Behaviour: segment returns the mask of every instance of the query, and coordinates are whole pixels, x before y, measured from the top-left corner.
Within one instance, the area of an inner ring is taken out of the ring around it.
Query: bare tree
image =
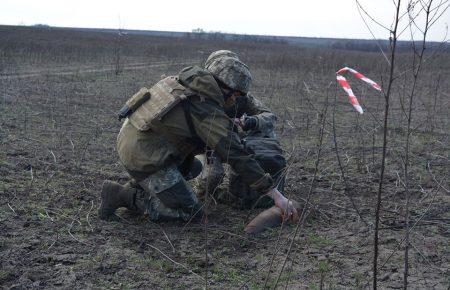
[[[414,108],[414,99],[423,62],[425,50],[427,45],[426,40],[429,29],[442,15],[449,8],[448,1],[440,1],[439,4],[433,7],[433,0],[425,1],[410,1],[406,3],[406,11],[401,13],[402,0],[395,2],[395,14],[392,26],[388,28],[371,16],[361,5],[358,0],[356,0],[361,16],[364,14],[375,24],[389,31],[390,46],[388,55],[387,56],[380,45],[379,48],[383,56],[389,62],[389,72],[385,90],[383,90],[384,98],[383,144],[375,213],[374,243],[373,247],[373,289],[377,289],[379,245],[379,233],[380,213],[382,206],[384,178],[385,177],[388,136],[389,115],[390,101],[392,94],[394,81],[398,78],[396,61],[398,45],[398,38],[405,30],[409,29],[411,34],[411,43],[413,47],[413,54],[412,67],[404,72],[412,71],[412,79],[411,88],[408,94],[409,101],[406,109],[403,103],[403,99],[400,99],[401,107],[406,118],[405,148],[403,162],[403,174],[404,180],[403,184],[406,193],[405,212],[405,222],[406,228],[405,235],[403,288],[407,290],[408,284],[409,261],[410,231],[409,225],[410,221],[410,198],[411,186],[409,169],[411,161],[410,159],[411,143],[412,123]],[[420,47],[416,46],[413,31],[420,31],[421,36]],[[400,22],[405,15],[408,15],[408,22],[404,27],[400,27]],[[425,17],[423,27],[417,24],[420,16]],[[366,21],[363,19],[371,34],[375,37]]]
[[[390,52],[389,63],[390,67],[387,87],[386,91],[383,91],[385,100],[383,130],[383,141],[381,165],[378,188],[375,215],[374,244],[373,267],[373,289],[377,289],[378,265],[379,237],[379,231],[380,213],[382,202],[382,197],[384,177],[386,162],[387,140],[390,100],[393,84],[395,79],[394,75],[395,71],[395,66],[397,42],[398,38],[397,31],[399,23],[401,0],[396,3],[396,11],[394,23],[394,28],[390,32]]]

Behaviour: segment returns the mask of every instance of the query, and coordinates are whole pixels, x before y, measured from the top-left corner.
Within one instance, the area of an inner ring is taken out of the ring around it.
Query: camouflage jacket
[[[205,149],[205,145],[214,150],[218,156],[229,164],[239,174],[243,177],[244,182],[257,191],[264,192],[271,188],[273,184],[270,174],[264,172],[252,155],[246,152],[238,136],[233,130],[233,120],[224,113],[224,101],[222,93],[218,85],[210,73],[198,67],[188,67],[181,71],[178,77],[180,82],[196,94],[189,97],[187,109],[185,103],[180,103],[168,112],[156,126],[156,130],[139,131],[126,119],[117,138],[117,150],[122,163],[132,176],[138,179],[143,179],[161,169],[174,164],[180,166],[187,160]],[[194,131],[189,127],[185,113],[187,111],[191,118]]]
[[[248,116],[252,116],[257,118],[257,127],[247,132],[245,132],[244,136],[253,135],[257,135],[262,137],[266,137],[275,138],[274,128],[276,120],[277,120],[276,116],[272,113],[268,107],[264,106],[262,102],[256,98],[253,94],[249,93],[243,97],[239,97],[234,104],[228,106],[225,110],[227,114],[230,118],[241,118],[244,114]]]

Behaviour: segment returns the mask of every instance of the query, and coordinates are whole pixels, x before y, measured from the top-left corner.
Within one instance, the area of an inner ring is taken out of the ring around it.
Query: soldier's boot
[[[118,183],[109,180],[105,180],[102,187],[101,196],[101,204],[98,211],[100,219],[107,220],[115,217],[115,212],[117,208],[124,207],[132,211],[136,211],[139,213],[143,213],[142,207],[136,206],[136,196],[139,190],[133,187],[129,186],[123,186]]]
[[[200,221],[203,215],[203,209],[202,205],[198,200],[195,194],[183,179],[182,180],[173,186],[157,194],[153,197],[150,200],[148,213],[151,220],[156,221],[173,221],[177,220],[188,221]]]
[[[135,179],[132,178],[128,180],[123,186],[127,188],[141,189],[142,191],[142,187],[139,184]]]
[[[171,208],[166,206],[157,198],[151,198],[149,204],[148,210],[147,212],[150,219],[155,222],[164,221],[184,221],[186,222],[191,221],[196,222],[201,220],[203,216],[203,210],[201,204],[196,204],[188,208]]]
[[[204,200],[207,193],[217,199],[218,195],[217,190],[222,181],[225,174],[224,169],[219,158],[215,156],[211,157],[207,157],[206,155],[201,155],[196,158],[201,162],[202,166],[202,170],[201,174],[197,178],[197,196],[200,200]]]

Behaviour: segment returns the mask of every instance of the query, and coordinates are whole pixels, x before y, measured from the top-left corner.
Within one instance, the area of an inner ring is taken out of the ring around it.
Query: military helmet
[[[205,62],[205,67],[209,66],[212,62],[213,61],[219,58],[224,57],[232,57],[238,59],[239,59],[236,53],[233,52],[228,50],[217,50],[219,51],[215,51],[210,54]]]
[[[249,90],[252,78],[249,68],[242,62],[238,59],[233,57],[226,56],[213,59],[205,68],[216,78],[224,84],[233,90],[242,92],[242,93],[246,94]]]

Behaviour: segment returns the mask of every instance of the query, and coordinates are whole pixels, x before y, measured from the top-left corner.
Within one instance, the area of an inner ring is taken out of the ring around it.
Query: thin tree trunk
[[[399,22],[399,15],[401,0],[398,0],[396,7],[395,25],[393,30],[391,32],[391,48],[390,67],[390,71],[387,92],[386,90],[385,99],[384,121],[383,130],[383,146],[380,177],[377,196],[377,201],[375,213],[374,245],[373,268],[373,289],[377,290],[378,265],[379,236],[379,225],[382,196],[383,185],[385,168],[386,154],[387,150],[387,142],[388,120],[389,114],[390,96],[392,87],[394,80],[395,58],[396,54],[397,36],[397,30]]]
[[[405,238],[404,261],[404,267],[403,288],[407,289],[408,285],[409,265],[409,256],[410,234],[409,226],[410,218],[410,197],[409,162],[411,128],[413,107],[414,96],[417,85],[418,78],[422,65],[423,58],[426,46],[426,38],[428,29],[429,21],[429,17],[431,6],[433,0],[431,0],[427,3],[425,27],[423,34],[422,45],[421,49],[420,54],[416,54],[415,46],[414,48],[413,71],[413,78],[414,78],[409,100],[409,107],[407,123],[407,128],[405,144],[405,155],[404,174],[406,199],[405,210],[405,223],[406,229]],[[416,68],[416,62],[418,63]]]

